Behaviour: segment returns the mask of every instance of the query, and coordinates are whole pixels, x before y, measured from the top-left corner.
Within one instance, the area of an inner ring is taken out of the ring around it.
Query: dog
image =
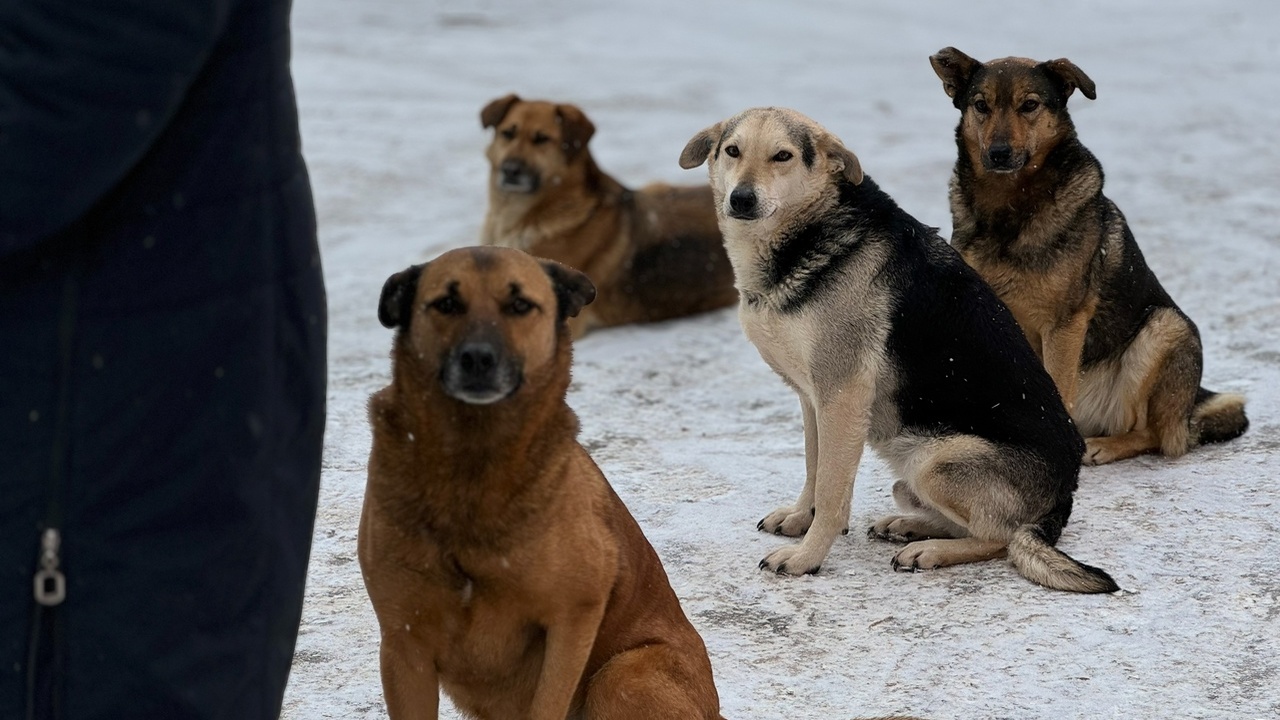
[[[1248,427],[1242,395],[1216,393],[1200,387],[1203,355],[1198,329],[1169,296],[1146,263],[1122,212],[1103,193],[1103,173],[1099,161],[1080,142],[1067,109],[1067,100],[1077,88],[1089,99],[1096,99],[1095,83],[1067,58],[1041,62],[1020,58],[1006,58],[982,63],[949,46],[929,58],[961,117],[956,133],[958,155],[949,192],[954,228],[952,244],[1005,301],[1056,385],[1086,441],[1085,464],[1103,464],[1153,451],[1177,458],[1199,444],[1226,441],[1242,435]]]
[[[569,265],[589,275],[598,289],[598,299],[570,324],[575,338],[594,328],[668,320],[730,306],[736,302],[732,270],[725,256],[708,188],[652,184],[633,192],[599,169],[587,146],[596,127],[576,105],[523,100],[511,93],[487,104],[480,113],[482,127],[495,129],[486,153],[490,165],[489,204],[483,227],[482,244],[516,248]]]
[[[1003,303],[938,235],[903,211],[864,173],[856,156],[816,122],[792,110],[756,107],[707,128],[690,139],[679,160],[690,169],[707,162],[720,225],[739,291],[741,325],[764,359],[800,397],[806,452],[806,481],[797,501],[766,516],[757,525],[761,530],[805,539],[765,556],[759,567],[793,575],[818,571],[836,537],[847,530],[855,473],[865,445],[870,444],[898,475],[892,494],[905,513],[882,518],[867,531],[871,537],[908,543],[891,561],[895,570],[914,571],[1006,556],[1025,577],[1047,587],[1078,592],[1112,592],[1118,588],[1107,572],[1077,562],[1054,547],[1070,514],[1084,446],[1052,384]]]
[[[373,440],[357,549],[365,584],[381,628],[381,677],[391,719],[436,718],[441,687],[467,717],[496,720],[633,719],[720,719],[718,698],[705,645],[683,612],[659,560],[638,525],[577,439],[578,420],[564,400],[570,379],[571,343],[566,321],[593,300],[594,288],[584,273],[510,249],[481,247],[455,250],[389,277],[382,291],[377,315],[384,326],[394,329],[392,384],[374,393],[368,406]]]

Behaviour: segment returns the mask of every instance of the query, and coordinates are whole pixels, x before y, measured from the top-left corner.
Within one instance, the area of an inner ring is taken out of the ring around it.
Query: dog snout
[[[752,219],[756,217],[759,205],[757,196],[753,188],[745,185],[739,185],[733,189],[729,197],[730,216],[739,219]]]
[[[988,151],[988,156],[992,167],[1001,168],[1009,167],[1011,163],[1013,152],[1011,145],[1006,142],[999,142],[991,145]]]
[[[513,362],[506,358],[501,347],[490,339],[476,339],[462,343],[454,349],[445,365],[442,380],[446,392],[456,399],[472,404],[486,404],[498,401],[512,394],[520,383],[520,373]]]
[[[517,192],[532,192],[537,189],[538,181],[538,174],[523,160],[515,158],[510,158],[499,164],[499,183],[502,189]]]

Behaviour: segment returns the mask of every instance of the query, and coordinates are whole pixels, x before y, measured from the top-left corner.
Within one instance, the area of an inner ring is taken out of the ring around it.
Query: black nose
[[[1005,167],[1009,165],[1013,154],[1011,145],[1006,142],[993,144],[988,151],[988,156],[992,165],[996,167]]]
[[[730,209],[736,214],[743,215],[749,215],[755,211],[758,203],[757,196],[752,188],[745,186],[738,186],[731,192],[729,200]]]
[[[522,160],[510,159],[502,162],[500,166],[500,170],[504,178],[510,180],[516,180],[525,170],[525,164]]]
[[[491,378],[497,365],[498,355],[496,348],[492,344],[485,342],[476,342],[463,345],[458,349],[457,362],[463,376],[466,380],[485,380]]]

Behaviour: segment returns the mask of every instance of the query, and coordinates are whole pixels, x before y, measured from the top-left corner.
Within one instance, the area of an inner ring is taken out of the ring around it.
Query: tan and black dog
[[[856,471],[865,445],[873,447],[896,473],[893,496],[905,514],[882,518],[869,529],[870,536],[908,544],[892,558],[895,570],[919,570],[1007,556],[1024,576],[1045,586],[1077,592],[1112,592],[1118,587],[1104,571],[1077,562],[1054,547],[1071,512],[1083,445],[1054,387],[1007,310],[975,272],[936,233],[904,212],[863,171],[857,158],[838,139],[808,117],[782,108],[755,108],[695,134],[679,157],[682,168],[706,163],[724,237],[742,299],[739,311],[743,329],[765,360],[799,395],[803,418],[807,478],[797,501],[762,518],[758,529],[804,539],[765,556],[759,567],[790,574],[817,572],[835,539],[847,528]]]
[[[589,275],[598,290],[597,300],[569,325],[576,338],[596,327],[667,320],[729,306],[736,301],[731,267],[725,257],[708,188],[652,184],[633,192],[599,169],[587,146],[596,128],[576,105],[523,100],[513,94],[491,101],[481,112],[482,127],[495,129],[486,153],[490,163],[489,204],[481,242],[485,244],[516,248],[569,265]]]
[[[954,48],[945,48],[929,59],[962,118],[956,132],[958,158],[949,189],[954,225],[952,243],[1005,301],[1054,381],[1086,440],[1085,464],[1102,464],[1152,451],[1177,457],[1198,444],[1231,440],[1248,429],[1243,396],[1215,393],[1200,387],[1203,356],[1198,330],[1165,291],[1145,261],[1120,209],[1104,195],[1101,164],[1079,141],[1066,104],[1075,89],[1094,100],[1096,84],[1067,58],[1043,62],[1014,57],[981,63]]]
[[[634,719],[713,720],[721,716],[706,647],[682,610],[659,559],[631,515],[576,438],[579,422],[565,401],[572,360],[567,322],[595,296],[591,282],[580,272],[506,248],[463,248],[391,276],[383,288],[378,315],[384,326],[395,328],[392,382],[369,401],[373,443],[359,536],[359,557],[364,580],[381,628],[381,667],[384,692],[391,720],[436,718],[441,688],[468,717],[496,720]]]

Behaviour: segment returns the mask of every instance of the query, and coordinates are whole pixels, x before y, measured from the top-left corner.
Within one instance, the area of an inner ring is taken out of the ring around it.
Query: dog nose
[[[460,347],[458,353],[458,365],[464,376],[470,379],[481,379],[486,378],[492,374],[497,365],[498,355],[496,348],[492,344],[485,342],[473,342]]]
[[[517,179],[525,169],[525,164],[521,160],[509,159],[501,163],[500,170],[504,177],[508,179]]]
[[[733,212],[740,214],[749,214],[753,212],[757,205],[757,196],[752,188],[745,186],[738,186],[731,192],[729,200],[730,208]]]
[[[999,167],[1008,166],[1012,158],[1012,148],[1010,144],[1006,142],[992,144],[988,151],[988,156],[993,166]]]

